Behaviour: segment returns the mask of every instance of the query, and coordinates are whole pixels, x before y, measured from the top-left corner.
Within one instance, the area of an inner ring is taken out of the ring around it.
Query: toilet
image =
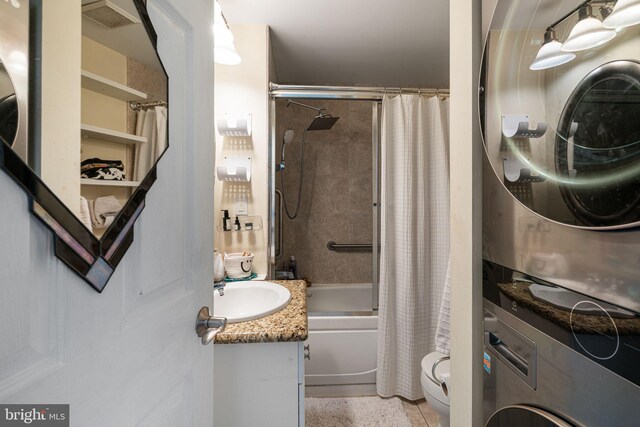
[[[446,385],[444,388],[436,383],[445,380],[449,380],[450,368],[450,362],[447,355],[437,352],[432,352],[423,358],[421,362],[421,383],[424,396],[426,400],[439,416],[439,427],[449,427],[450,406],[449,402],[448,391],[445,395]],[[433,378],[432,369],[434,364],[444,357],[448,358],[438,363],[434,373],[438,380]]]

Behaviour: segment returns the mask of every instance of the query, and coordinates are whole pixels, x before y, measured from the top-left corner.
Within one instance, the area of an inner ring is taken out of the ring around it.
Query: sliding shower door
[[[296,277],[306,279],[315,286],[352,285],[353,289],[368,285],[367,297],[357,303],[352,311],[377,311],[377,302],[379,227],[379,136],[380,110],[379,101],[370,100],[303,98],[299,93],[295,101],[319,109],[324,113],[339,118],[330,129],[305,131],[318,113],[288,101],[290,96],[273,97],[271,103],[271,212],[269,224],[272,268],[270,278],[275,279],[290,276],[294,256]],[[283,151],[283,137],[286,131],[290,131]],[[297,217],[290,219],[299,202]],[[342,311],[337,306],[331,311]]]

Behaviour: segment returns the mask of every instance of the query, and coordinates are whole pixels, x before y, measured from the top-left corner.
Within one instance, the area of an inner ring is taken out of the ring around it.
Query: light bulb
[[[590,5],[586,5],[579,10],[579,21],[572,29],[567,39],[562,46],[561,50],[567,52],[574,52],[600,46],[614,38],[618,34],[613,30],[604,28],[601,21],[592,15],[592,10]]]
[[[611,13],[604,19],[603,24],[604,28],[619,29],[640,23],[640,0],[618,0],[615,5]]]
[[[576,54],[562,51],[562,44],[556,39],[554,30],[550,29],[545,32],[545,38],[544,43],[539,50],[534,60],[529,68],[532,70],[541,70],[550,68],[564,64],[572,60],[576,57]]]

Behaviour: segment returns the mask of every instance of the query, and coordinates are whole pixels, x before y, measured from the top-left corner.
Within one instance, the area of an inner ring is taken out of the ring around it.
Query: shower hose
[[[282,179],[282,202],[284,206],[287,217],[291,220],[295,219],[299,212],[302,193],[302,189],[304,176],[304,154],[306,138],[307,130],[306,128],[303,133],[301,148],[300,161],[299,180],[298,187],[298,194],[294,213],[291,214],[288,207],[286,199],[285,178],[285,169],[281,169]]]

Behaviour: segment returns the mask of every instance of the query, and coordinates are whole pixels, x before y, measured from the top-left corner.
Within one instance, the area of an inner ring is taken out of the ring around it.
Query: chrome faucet
[[[226,283],[223,279],[222,281],[216,282],[214,282],[214,293],[216,290],[218,291],[220,296],[223,296],[224,294],[224,290]]]

